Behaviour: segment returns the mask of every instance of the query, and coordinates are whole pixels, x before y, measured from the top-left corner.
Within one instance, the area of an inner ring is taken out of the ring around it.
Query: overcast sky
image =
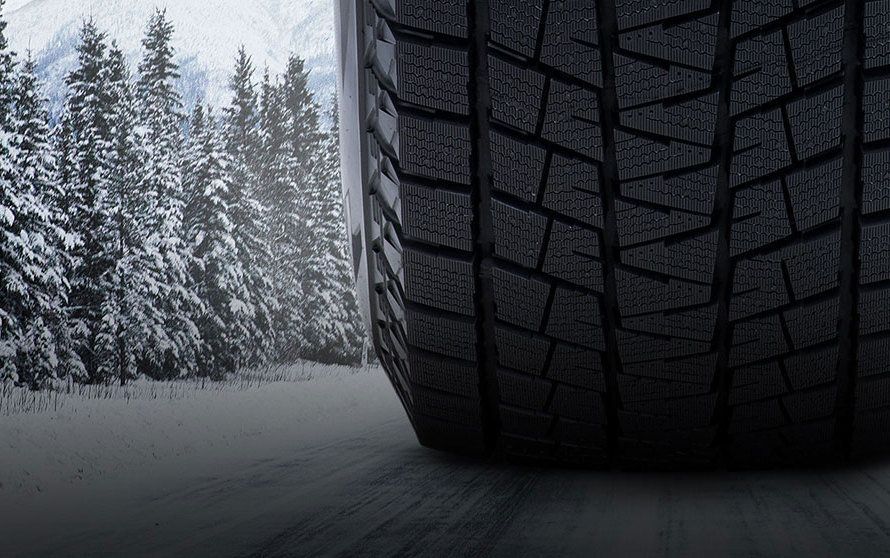
[[[6,0],[5,5],[5,11],[11,11],[23,6],[32,0]]]

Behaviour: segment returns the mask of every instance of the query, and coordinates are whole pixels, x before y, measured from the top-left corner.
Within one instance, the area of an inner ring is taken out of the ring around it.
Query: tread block
[[[414,350],[409,352],[408,360],[410,380],[415,384],[469,398],[479,399],[478,385],[478,372],[476,364],[465,361],[451,359]]]
[[[835,73],[840,72],[844,32],[844,5],[828,12],[794,22],[788,28],[788,35],[797,78],[799,85],[804,86]]]
[[[711,14],[694,20],[671,24],[661,23],[621,34],[619,41],[622,49],[636,53],[698,68],[705,71],[711,71],[714,64],[719,22],[719,14]]]
[[[596,350],[604,350],[604,340],[601,322],[601,312],[599,299],[593,295],[563,288],[557,288],[554,297],[547,327],[547,335],[565,341]]]
[[[668,359],[677,359],[694,355],[705,355],[711,350],[711,343],[675,337],[671,338],[654,336],[619,329],[617,333],[619,350],[624,364],[629,365],[636,363],[651,362]]]
[[[541,327],[548,298],[551,288],[549,284],[539,280],[501,269],[496,267],[492,271],[493,289],[496,307],[496,315],[499,320],[533,331],[538,331]]]
[[[588,90],[553,79],[551,82],[541,138],[598,161],[602,161],[602,134],[599,128],[599,100],[596,92]]]
[[[537,36],[543,12],[544,0],[528,0],[521,2],[517,2],[510,0],[491,0],[489,6],[490,28],[492,40],[529,58],[534,56],[537,44]]]
[[[389,14],[393,14],[398,22],[406,26],[466,38],[468,30],[466,3],[460,0],[375,0],[375,4]]]
[[[890,103],[888,103],[888,91],[890,91],[890,78],[876,79],[866,80],[863,102],[864,120],[864,135],[865,141],[870,142],[890,139]]]
[[[840,195],[842,188],[843,158],[837,158],[790,174],[787,178],[788,193],[791,200],[795,221],[800,230],[807,230],[840,217]]]
[[[795,147],[800,158],[804,159],[812,157],[841,145],[841,130],[844,94],[843,87],[836,87],[828,91],[792,102],[788,106],[788,114]]]
[[[496,190],[507,193],[528,202],[534,202],[537,198],[541,187],[546,155],[546,151],[540,147],[514,139],[506,135],[493,131],[490,136],[492,167],[492,187]]]
[[[689,430],[708,426],[712,418],[716,402],[716,394],[701,395],[656,401],[635,402],[624,404],[624,411],[619,411],[623,434],[629,435],[668,430]]]
[[[861,265],[860,278],[861,284],[865,285],[890,279],[890,223],[881,223],[873,225],[863,226],[861,234],[861,246],[860,251]]]
[[[711,157],[711,148],[699,145],[673,140],[656,141],[618,130],[616,134],[619,173],[622,180],[633,179],[699,165],[707,163]]]
[[[836,338],[838,330],[838,302],[836,298],[803,306],[784,312],[783,314],[794,349],[801,349],[829,341]]]
[[[755,432],[784,426],[786,422],[780,401],[775,399],[735,405],[732,409],[732,418],[729,428],[730,434],[737,434]],[[758,443],[763,444],[762,437]]]
[[[711,285],[694,283],[678,279],[659,280],[637,274],[631,271],[619,268],[616,272],[616,280],[618,288],[618,301],[622,316],[631,316],[675,309],[681,309],[710,302],[711,294]]]
[[[499,364],[503,367],[536,375],[540,375],[544,369],[551,342],[530,332],[507,328],[499,325],[495,330],[495,342],[497,349]]]
[[[472,320],[465,320],[435,315],[408,309],[407,313],[408,333],[408,340],[410,344],[420,349],[446,356],[471,361],[477,360],[475,326]]]
[[[734,276],[733,296],[731,301],[730,318],[736,320],[767,311],[776,309],[790,302],[789,296],[785,287],[781,261],[775,254],[743,260],[737,264]]]
[[[605,381],[601,356],[597,352],[569,345],[558,343],[555,347],[546,377],[560,383],[599,392],[605,392]]]
[[[733,371],[732,380],[732,386],[729,397],[729,405],[734,406],[749,403],[753,403],[774,398],[788,393],[779,363],[772,362],[761,365],[746,366]]]
[[[707,227],[711,221],[710,215],[705,215],[668,209],[656,209],[646,206],[632,204],[620,200],[616,201],[617,223],[619,235],[619,243],[624,246],[637,244],[651,241],[701,228]]]
[[[709,385],[658,379],[653,379],[623,374],[618,379],[619,390],[623,402],[639,402],[706,394],[711,390]]]
[[[786,210],[782,185],[778,179],[736,191],[733,213],[733,221],[730,239],[732,256],[736,256],[765,246],[789,236],[792,232]]]
[[[627,109],[636,106],[705,90],[711,86],[711,74],[678,66],[670,66],[666,68],[617,53],[615,59],[616,85],[620,108]]]
[[[470,135],[468,126],[456,125],[443,122],[407,117],[399,117],[400,152],[399,161],[403,172],[416,176],[434,179],[440,179],[467,185],[471,184],[471,173],[470,169],[471,149]]]
[[[590,424],[605,424],[606,420],[605,406],[600,394],[568,385],[557,384],[548,411],[554,414]]]
[[[616,11],[619,29],[623,29],[689,14],[709,8],[711,4],[708,0],[616,0]]]
[[[717,363],[717,353],[713,353],[703,356],[699,355],[691,358],[682,358],[671,360],[664,359],[650,362],[632,363],[623,368],[623,375],[656,381],[663,381],[693,385],[712,385]]]
[[[507,433],[535,438],[546,438],[549,434],[553,419],[552,415],[546,413],[527,410],[501,405],[498,410],[502,431]]]
[[[551,382],[536,377],[505,370],[497,370],[497,380],[501,402],[508,405],[539,411],[544,411],[548,400],[551,388]]]
[[[778,308],[790,302],[789,294],[798,299],[804,299],[837,287],[839,275],[840,237],[838,231],[828,235],[800,242],[773,252],[738,262],[735,273],[734,295],[731,306],[731,318],[736,319]],[[785,272],[791,293],[785,287]]]
[[[729,366],[736,367],[755,362],[773,358],[789,351],[789,347],[786,341],[779,316],[772,316],[736,323],[733,328],[732,341],[732,347],[730,353]]]
[[[791,13],[794,7],[791,0],[735,0],[732,5],[731,28],[731,34],[734,38],[767,25]]]
[[[875,334],[890,331],[890,289],[883,288],[879,290],[871,290],[861,293],[859,302],[860,324],[860,335],[866,335]]]
[[[706,283],[710,283],[712,279],[715,265],[718,239],[717,231],[675,242],[657,242],[644,246],[625,250],[622,257],[623,262],[627,265],[657,273],[662,273],[673,277]]]
[[[890,0],[874,0],[866,3],[864,24],[865,36],[865,53],[864,66],[870,69],[890,65]]]
[[[734,79],[731,96],[731,113],[735,115],[765,104],[791,92],[791,83],[782,31],[776,31],[765,35],[756,35],[739,42],[736,48],[734,68]]]
[[[781,112],[777,109],[761,114],[756,114],[739,120],[735,129],[735,152],[731,166],[731,185],[736,186],[766,176],[790,164],[791,159]]]
[[[447,311],[473,316],[475,312],[474,305],[474,287],[473,266],[471,262],[452,259],[408,249],[403,254],[403,265],[405,272],[405,286],[406,298],[410,301]]]
[[[864,377],[882,375],[887,372],[887,363],[890,362],[890,340],[886,337],[878,338],[866,339],[860,340],[858,357],[859,361],[858,377]]]
[[[710,214],[714,206],[718,166],[712,166],[706,169],[669,177],[660,176],[634,181],[623,181],[621,185],[621,192],[626,197],[685,211],[703,214]]]
[[[713,305],[705,307],[671,312],[659,312],[632,317],[623,317],[622,324],[625,330],[656,334],[662,334],[666,332],[682,332],[683,337],[700,341],[709,341],[713,339],[717,318],[717,308]]]
[[[544,34],[541,53],[541,62],[553,68],[573,76],[593,85],[602,86],[602,66],[600,50],[598,46],[599,32],[594,3],[584,0],[562,0],[558,2],[550,2],[546,28]]]
[[[863,189],[862,209],[864,214],[871,214],[890,209],[890,150],[884,150],[864,153],[862,173]]]
[[[603,292],[603,280],[602,265],[600,261],[599,237],[597,233],[588,229],[554,220],[552,227],[547,251],[544,262],[543,271],[558,278],[597,292]]]
[[[469,114],[469,102],[466,94],[469,81],[469,64],[467,51],[463,50],[399,41],[396,46],[397,50],[399,98],[405,102],[432,109],[436,109],[462,115]]]
[[[622,124],[635,129],[670,138],[708,145],[713,143],[716,130],[718,102],[719,95],[715,93],[678,103],[649,105],[624,111],[621,116]]]
[[[792,389],[801,390],[834,382],[837,376],[838,348],[835,346],[815,351],[794,355],[785,359],[784,364]]]
[[[507,260],[512,261],[530,269],[536,268],[542,247],[548,219],[540,214],[522,209],[509,204],[494,200],[492,204],[492,210],[494,230],[495,254]]]
[[[479,398],[469,398],[447,393],[432,390],[416,384],[412,392],[412,397],[415,408],[420,409],[427,416],[471,427],[479,424],[481,413]]]
[[[554,154],[550,167],[542,202],[543,206],[551,210],[573,218],[592,226],[601,227],[603,222],[603,214],[602,199],[599,186],[599,168],[595,164]]]
[[[838,286],[841,244],[839,230],[826,236],[793,245],[784,251],[785,264],[789,281],[795,298],[799,300],[828,291]]]
[[[526,68],[521,68],[494,56],[489,55],[489,61],[491,104],[491,115],[494,120],[528,133],[533,134],[536,129],[543,96],[545,79],[543,75]]]
[[[806,422],[832,416],[837,396],[835,385],[806,392],[797,392],[783,397],[784,406],[792,420],[798,423]]]
[[[574,446],[589,447],[599,449],[604,449],[607,445],[607,436],[605,428],[601,426],[593,425],[589,423],[576,421],[559,416],[554,427],[554,435],[556,439],[560,441],[565,450],[572,450]],[[585,456],[586,459],[596,458],[594,456],[588,457]],[[604,459],[603,455],[598,458]]]
[[[434,245],[442,246],[470,252],[473,246],[472,233],[473,212],[470,195],[409,184],[402,184],[401,191],[403,206],[403,219],[404,235]]]
[[[867,411],[890,408],[890,378],[883,377],[877,378],[866,378],[859,382],[856,387],[856,393],[857,409],[861,411]]]

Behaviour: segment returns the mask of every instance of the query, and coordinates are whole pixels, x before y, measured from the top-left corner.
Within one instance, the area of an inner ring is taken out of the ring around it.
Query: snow
[[[107,486],[171,474],[183,483],[266,457],[274,457],[304,446],[323,442],[358,423],[402,416],[402,411],[389,384],[380,368],[356,369],[310,364],[301,364],[270,374],[244,374],[222,383],[194,381],[163,382],[137,381],[126,387],[71,386],[70,393],[40,394],[6,387],[0,395],[0,518],[19,507],[64,498],[71,489],[94,490]]]
[[[26,2],[13,0],[6,8],[9,25],[7,32],[12,48],[19,52],[33,51],[37,56],[44,80],[57,90],[49,91],[51,99],[58,100],[65,75],[76,63],[73,47],[79,29],[85,19],[92,17],[98,26],[118,42],[131,65],[140,57],[146,24],[155,8],[166,9],[175,27],[174,43],[184,80],[183,91],[188,103],[202,97],[213,106],[223,106],[228,99],[227,86],[239,45],[244,44],[260,71],[267,65],[275,74],[283,71],[291,52],[304,58],[313,75],[312,86],[320,99],[329,99],[335,90],[334,25],[333,1],[329,0],[141,0],[33,0]]]

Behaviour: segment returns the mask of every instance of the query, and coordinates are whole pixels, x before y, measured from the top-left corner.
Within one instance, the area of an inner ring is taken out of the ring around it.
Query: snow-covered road
[[[337,421],[328,436],[298,436],[292,444],[250,442],[265,449],[233,459],[216,456],[217,467],[194,456],[164,458],[157,467],[55,489],[47,495],[0,495],[0,556],[215,556],[509,556],[716,556],[813,556],[877,557],[890,555],[890,463],[870,463],[835,471],[651,474],[563,470],[479,462],[419,448],[394,397],[373,395],[389,392],[382,374],[373,371],[371,378],[342,384],[343,394],[320,389],[317,396],[354,400],[346,421]]]

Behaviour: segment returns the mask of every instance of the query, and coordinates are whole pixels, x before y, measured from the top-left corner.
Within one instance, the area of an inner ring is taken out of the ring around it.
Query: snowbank
[[[402,413],[392,390],[379,367],[362,370],[303,364],[270,376],[261,374],[245,375],[222,384],[194,382],[153,383],[139,381],[127,387],[81,389],[34,400],[30,394],[6,392],[0,408],[0,505],[73,485],[95,483],[108,477],[138,481],[164,474],[185,483],[197,476],[210,475],[332,438],[354,422],[397,419]]]

